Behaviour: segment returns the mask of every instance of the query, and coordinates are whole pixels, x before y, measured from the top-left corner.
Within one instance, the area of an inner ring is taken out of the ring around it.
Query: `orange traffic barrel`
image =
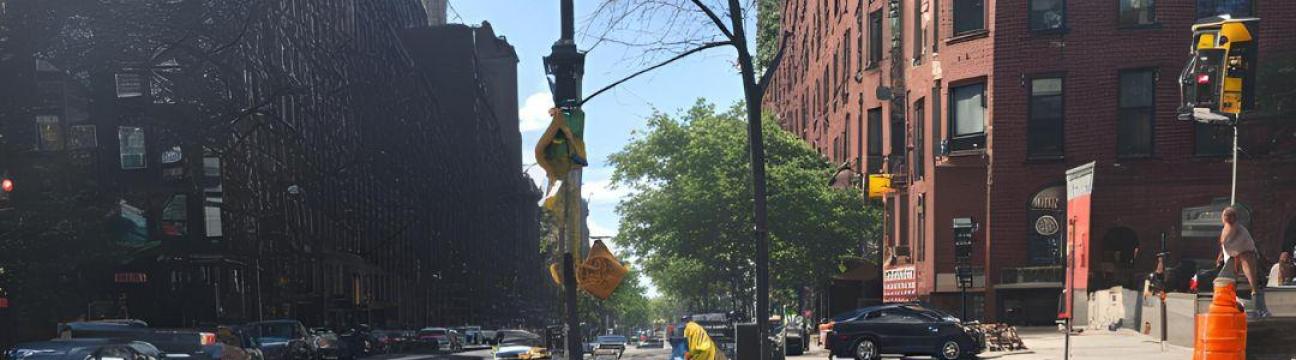
[[[1196,315],[1196,330],[1194,338],[1194,360],[1245,360],[1247,327],[1246,315],[1241,309],[1237,300],[1235,283],[1230,279],[1217,279],[1215,284],[1212,302],[1207,313]]]

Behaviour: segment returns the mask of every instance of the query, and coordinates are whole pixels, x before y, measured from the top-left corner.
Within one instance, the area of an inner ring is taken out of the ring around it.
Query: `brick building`
[[[296,318],[311,326],[344,326],[365,323],[378,327],[479,324],[497,326],[544,323],[549,298],[539,241],[539,190],[522,170],[517,102],[517,58],[512,46],[488,26],[445,25],[445,0],[414,1],[200,2],[62,3],[20,0],[0,4],[0,136],[0,171],[11,170],[23,185],[9,212],[0,213],[0,245],[17,239],[9,226],[42,210],[36,165],[67,157],[88,174],[77,206],[112,209],[103,228],[81,243],[104,243],[127,251],[67,265],[58,275],[66,280],[49,288],[77,289],[56,304],[40,304],[40,291],[10,292],[12,312],[0,312],[24,332],[0,338],[0,343],[50,337],[53,322],[79,318],[133,317],[164,327],[281,318]],[[178,40],[152,29],[180,27],[198,34]],[[95,217],[73,218],[54,209],[37,215],[96,224]],[[30,268],[0,261],[13,274]],[[15,282],[0,277],[0,291]],[[227,39],[214,49],[208,39]],[[194,22],[191,13],[212,18]]]
[[[1296,50],[1296,23],[1282,20],[1296,16],[1296,4],[1274,1],[857,0],[786,0],[782,7],[786,52],[765,99],[767,111],[827,157],[865,174],[891,173],[897,190],[882,200],[887,213],[883,260],[889,300],[922,299],[951,310],[959,310],[959,289],[955,280],[952,224],[955,218],[970,218],[979,224],[972,264],[977,270],[969,294],[969,317],[1018,323],[1051,323],[1055,316],[1063,281],[1065,248],[1065,170],[1081,164],[1097,161],[1092,215],[1089,289],[1141,284],[1139,277],[1153,269],[1163,235],[1174,263],[1214,262],[1219,211],[1229,197],[1229,130],[1175,120],[1179,76],[1187,59],[1194,19],[1226,13],[1276,20],[1261,23],[1260,63]],[[1249,149],[1240,164],[1239,203],[1251,209],[1251,229],[1264,255],[1274,259],[1280,247],[1290,249],[1296,242],[1296,168],[1289,113],[1259,112],[1241,127],[1243,149]]]

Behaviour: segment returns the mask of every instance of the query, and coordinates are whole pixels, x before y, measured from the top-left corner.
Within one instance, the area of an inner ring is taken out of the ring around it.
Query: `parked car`
[[[250,323],[245,326],[247,332],[256,339],[260,349],[267,360],[313,360],[318,358],[319,354],[316,338],[313,333],[309,332],[302,323],[296,320],[270,320]]]
[[[484,341],[484,344],[493,346],[498,345],[497,332],[496,330],[481,330],[481,336]]]
[[[646,349],[655,349],[664,348],[664,344],[662,340],[658,337],[649,337],[638,343],[637,348]]]
[[[175,357],[187,356],[203,359],[221,359],[221,355],[237,349],[225,349],[230,346],[217,342],[217,333],[205,331],[160,329],[151,328],[141,321],[97,321],[65,323],[58,326],[58,334],[61,339],[76,339],[109,338],[146,342]]]
[[[880,305],[859,309],[834,317],[832,327],[827,336],[826,346],[834,356],[865,360],[878,359],[881,354],[927,355],[940,359],[952,360],[974,356],[984,350],[984,335],[974,328],[964,324],[957,318],[918,303]]]
[[[403,330],[374,330],[371,334],[371,338],[374,342],[375,352],[380,354],[391,353],[398,353],[408,350],[412,337],[407,335],[407,332]]]
[[[496,335],[499,340],[496,349],[493,354],[494,360],[516,360],[520,359],[543,360],[551,359],[551,356],[542,339],[539,335],[522,330],[499,330]]]
[[[808,346],[806,332],[802,322],[802,318],[798,316],[793,316],[785,318],[778,317],[777,320],[771,319],[774,334],[779,334],[779,341],[784,350],[786,355],[800,355],[806,353]]]
[[[334,360],[339,359],[340,351],[339,347],[341,346],[339,336],[333,331],[327,328],[312,328],[311,331],[314,334],[318,357],[323,360]]]
[[[220,357],[223,360],[265,360],[264,355],[257,342],[244,328],[236,326],[219,326],[213,330],[216,334],[216,340],[222,347]]]
[[[339,359],[348,360],[360,358],[368,356],[375,352],[376,345],[374,341],[370,330],[366,324],[348,329],[337,337],[339,338],[338,347]]]
[[[462,344],[455,331],[446,328],[436,327],[430,327],[419,330],[417,337],[419,344],[426,346],[430,346],[432,350],[440,350],[457,351],[462,350]]]
[[[156,360],[169,358],[166,354],[150,343],[125,339],[85,338],[77,339],[57,339],[46,341],[17,344],[0,355],[7,360]],[[177,357],[188,357],[187,354],[176,354]]]
[[[462,326],[452,329],[461,335],[463,339],[463,343],[467,345],[476,345],[485,344],[484,338],[482,335],[482,331],[480,326]]]
[[[595,342],[596,345],[594,350],[606,350],[608,349],[617,351],[622,354],[626,349],[628,345],[628,341],[627,337],[620,335],[605,335],[603,336],[598,336]]]

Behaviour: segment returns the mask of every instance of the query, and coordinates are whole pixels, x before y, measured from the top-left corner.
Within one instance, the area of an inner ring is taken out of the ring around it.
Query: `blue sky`
[[[742,98],[741,80],[734,65],[734,50],[724,47],[697,54],[635,79],[601,95],[585,105],[587,115],[586,140],[591,166],[584,172],[585,196],[591,200],[590,228],[592,235],[615,235],[620,221],[614,207],[626,194],[624,189],[611,189],[609,181],[612,169],[605,164],[607,156],[627,143],[633,130],[644,130],[646,118],[656,110],[672,114],[691,105],[699,98],[705,98],[722,106],[727,106]],[[547,122],[547,110],[553,105],[542,67],[542,57],[550,52],[550,47],[559,36],[559,0],[450,0],[449,22],[476,25],[488,20],[499,36],[505,36],[516,49],[520,60],[518,67],[519,102],[523,144],[524,164],[534,163],[533,147]],[[642,50],[603,42],[587,55],[583,90],[588,94],[644,67],[639,59]],[[595,6],[604,0],[576,0],[577,44],[584,51],[595,41],[581,36],[581,31]],[[537,166],[530,169],[535,179],[544,179]]]

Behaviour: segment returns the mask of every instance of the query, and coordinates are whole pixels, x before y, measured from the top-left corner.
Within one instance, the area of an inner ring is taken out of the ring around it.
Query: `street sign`
[[[595,240],[584,263],[579,266],[576,273],[579,287],[599,299],[606,300],[618,286],[628,271],[615,257],[601,240]]]

